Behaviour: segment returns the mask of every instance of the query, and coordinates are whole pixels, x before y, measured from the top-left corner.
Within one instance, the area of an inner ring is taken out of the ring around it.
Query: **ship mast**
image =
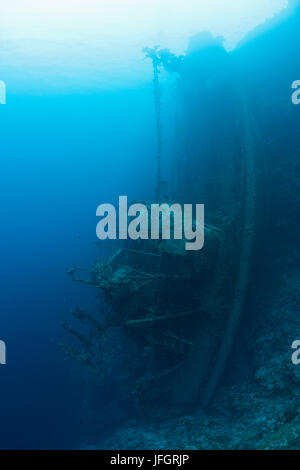
[[[161,93],[159,79],[159,67],[162,61],[161,60],[157,53],[158,47],[156,45],[153,49],[149,48],[144,48],[143,50],[148,58],[152,59],[153,71],[154,99],[155,104],[156,122],[157,144],[157,170],[156,195],[156,199],[159,203],[161,196],[161,188],[162,184],[161,177],[161,168],[162,146],[162,136],[161,113]]]

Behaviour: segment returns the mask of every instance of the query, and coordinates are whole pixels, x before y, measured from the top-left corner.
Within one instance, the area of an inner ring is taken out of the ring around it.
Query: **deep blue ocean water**
[[[95,231],[96,223],[96,208],[100,202],[115,202],[120,192],[132,196],[146,189],[150,196],[152,190],[150,173],[154,170],[151,155],[153,147],[153,119],[151,89],[134,90],[92,95],[14,96],[9,93],[9,105],[1,107],[2,150],[1,165],[1,193],[2,205],[1,242],[2,246],[1,269],[2,298],[1,335],[8,345],[7,356],[8,366],[1,370],[1,422],[6,424],[1,436],[1,447],[27,448],[32,447],[73,447],[81,436],[76,409],[85,398],[63,354],[56,343],[65,336],[60,324],[72,308],[81,305],[93,311],[97,307],[96,294],[92,291],[73,284],[67,274],[67,269],[73,266],[89,266],[98,254]]]

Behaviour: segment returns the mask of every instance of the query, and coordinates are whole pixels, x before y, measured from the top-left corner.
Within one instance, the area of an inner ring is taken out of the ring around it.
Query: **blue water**
[[[98,255],[95,232],[96,222],[96,207],[103,202],[114,202],[119,194],[136,195],[140,193],[152,195],[151,172],[153,168],[153,115],[151,89],[136,90],[93,95],[15,96],[9,93],[9,105],[1,106],[1,205],[2,209],[1,240],[2,251],[1,264],[1,316],[0,325],[1,337],[7,344],[7,366],[1,369],[1,422],[6,424],[1,433],[1,448],[57,448],[74,447],[82,437],[78,413],[85,398],[85,392],[56,343],[65,337],[60,321],[68,316],[71,309],[80,306],[95,312],[98,305],[95,292],[73,284],[67,274],[67,269],[75,265],[88,267]]]

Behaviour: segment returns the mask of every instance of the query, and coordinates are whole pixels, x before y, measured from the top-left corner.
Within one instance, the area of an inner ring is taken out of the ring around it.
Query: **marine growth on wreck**
[[[208,406],[215,393],[223,374],[239,324],[248,286],[258,213],[257,204],[259,177],[258,144],[251,114],[245,102],[244,90],[234,88],[233,68],[221,44],[211,39],[208,51],[227,71],[222,83],[222,93],[230,95],[231,102],[235,103],[235,113],[230,108],[227,120],[234,137],[228,141],[228,158],[224,161],[224,147],[208,139],[206,153],[201,148],[201,160],[194,161],[196,148],[186,148],[185,169],[200,163],[202,168],[194,168],[195,181],[182,169],[178,169],[177,184],[167,198],[176,201],[204,201],[209,208],[205,229],[205,247],[200,253],[191,255],[185,251],[181,240],[146,240],[121,242],[117,251],[105,261],[99,259],[89,271],[89,278],[80,277],[81,269],[74,268],[69,271],[73,281],[94,285],[100,291],[109,307],[109,314],[105,314],[101,325],[87,313],[75,311],[73,315],[80,321],[94,324],[98,341],[105,341],[104,331],[120,326],[136,345],[128,382],[129,391],[151,406],[152,414],[157,406],[177,415]],[[205,113],[205,101],[211,103],[207,94],[216,92],[213,87],[207,89],[196,74],[197,69],[191,74],[190,67],[202,62],[201,73],[211,74],[202,58],[208,53],[206,46],[202,51],[201,44],[208,39],[205,34],[195,39],[200,45],[195,52],[185,57],[178,57],[166,50],[144,48],[147,57],[152,60],[154,75],[153,84],[157,126],[157,164],[156,201],[164,202],[161,198],[161,163],[162,133],[159,73],[161,68],[178,75],[176,86],[177,99],[190,103],[189,95],[196,92],[190,82],[187,88],[187,79],[197,81],[197,98],[193,102],[201,105],[201,112]],[[82,346],[78,352],[63,345],[66,352],[101,374],[106,372],[96,365],[98,360],[91,349],[89,339],[79,334],[68,324],[64,324],[64,328],[78,338]],[[179,135],[177,144],[181,149],[189,143],[190,136]],[[185,108],[183,118],[187,122],[193,115],[194,109]],[[196,132],[192,125],[187,132]]]
[[[162,203],[173,201],[205,204],[206,212],[204,249],[195,255],[184,250],[180,240],[146,240],[119,242],[116,251],[105,259],[99,259],[88,271],[88,276],[81,276],[81,269],[73,268],[69,273],[73,281],[94,285],[106,303],[100,324],[86,312],[72,312],[77,320],[94,324],[94,333],[101,347],[112,347],[107,338],[111,329],[121,327],[122,333],[134,346],[128,358],[130,365],[124,393],[132,395],[136,407],[144,418],[156,421],[164,415],[166,430],[172,434],[168,426],[182,427],[179,420],[184,416],[191,416],[189,426],[195,429],[195,435],[188,438],[196,446],[205,447],[196,431],[199,417],[211,418],[210,430],[200,429],[212,439],[212,446],[222,447],[214,435],[218,420],[229,426],[229,419],[218,415],[224,395],[228,401],[232,387],[241,387],[232,400],[232,407],[237,399],[243,400],[243,387],[249,387],[260,402],[265,399],[263,393],[249,377],[239,382],[236,376],[247,358],[233,359],[249,326],[254,349],[258,338],[253,331],[258,299],[262,297],[260,271],[267,277],[272,264],[273,234],[269,244],[266,238],[275,221],[272,210],[278,189],[271,179],[275,176],[273,143],[264,143],[266,116],[265,106],[275,106],[266,97],[252,101],[253,89],[259,86],[263,91],[268,63],[261,61],[259,49],[265,48],[272,55],[276,48],[270,37],[279,37],[275,28],[231,52],[226,51],[220,39],[215,39],[206,32],[192,38],[187,53],[181,57],[158,46],[142,49],[153,66],[153,91],[157,145],[156,162],[157,166],[154,201]],[[172,181],[164,182],[162,176],[164,125],[162,98],[168,85],[161,78],[161,72],[172,75],[172,97],[178,102],[177,130],[174,143],[180,157],[172,159]],[[291,424],[274,425],[257,437],[244,430],[245,437],[234,444],[227,439],[222,444],[226,447],[284,448],[296,445],[297,419],[293,410]],[[99,361],[86,338],[65,324],[65,328],[79,339],[80,349],[76,351],[64,347],[68,353],[104,377],[106,364]],[[138,432],[124,428],[125,441],[129,432],[137,435],[148,427],[141,419]],[[286,159],[295,152],[291,143],[285,141]],[[233,375],[228,381],[229,362],[237,362]],[[253,81],[247,73],[253,63],[257,69]],[[162,432],[158,424],[153,424],[153,446],[156,434]],[[176,443],[182,449],[188,444],[183,438]],[[297,399],[293,398],[290,404],[295,411]],[[279,140],[280,131],[269,140]],[[264,247],[267,241],[268,254]]]

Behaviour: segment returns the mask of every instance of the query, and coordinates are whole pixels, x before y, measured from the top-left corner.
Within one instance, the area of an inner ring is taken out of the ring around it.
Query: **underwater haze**
[[[298,133],[300,114],[292,83],[300,78],[297,63],[300,17],[299,1],[278,0],[188,0],[159,0],[63,1],[12,0],[1,7],[0,30],[0,81],[6,85],[4,105],[0,96],[1,147],[1,298],[0,339],[6,344],[6,364],[0,364],[0,449],[213,449],[300,448],[299,392],[300,366],[291,361],[293,342],[299,338],[299,178],[300,174]],[[129,201],[205,204],[205,247],[197,253],[185,253],[178,247],[96,239],[96,208],[103,203],[118,205],[119,195],[126,195]]]

